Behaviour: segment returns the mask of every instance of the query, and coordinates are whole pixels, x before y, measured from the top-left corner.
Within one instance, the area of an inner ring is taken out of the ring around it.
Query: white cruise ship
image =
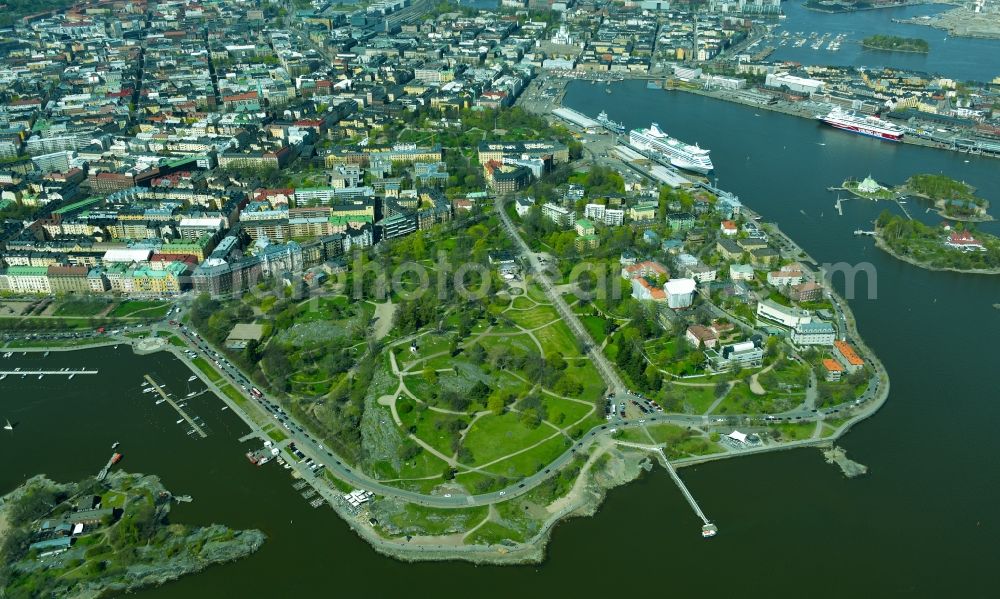
[[[660,129],[658,123],[652,123],[648,129],[633,129],[630,133],[630,144],[637,149],[646,152],[652,152],[669,161],[673,166],[698,173],[706,174],[714,169],[709,154],[709,150],[700,148],[696,145],[689,145],[669,136]]]
[[[853,112],[845,111],[838,107],[834,107],[827,115],[817,115],[817,119],[824,123],[842,130],[890,141],[899,141],[903,138],[905,131],[899,126],[874,116],[864,115],[859,115]]]

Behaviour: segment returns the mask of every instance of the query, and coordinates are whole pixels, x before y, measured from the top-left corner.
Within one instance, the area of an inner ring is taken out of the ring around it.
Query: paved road
[[[578,340],[586,349],[586,353],[599,372],[611,393],[618,395],[627,393],[626,387],[605,356],[576,315],[557,292],[541,265],[536,254],[529,247],[520,235],[504,209],[506,201],[499,197],[495,206],[508,235],[516,243],[522,257],[526,259],[540,286]]]

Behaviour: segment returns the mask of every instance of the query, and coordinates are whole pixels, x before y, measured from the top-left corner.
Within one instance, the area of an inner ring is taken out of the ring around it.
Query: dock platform
[[[17,375],[59,375],[70,376],[70,377],[78,375],[95,375],[100,372],[97,370],[87,370],[83,369],[77,370],[26,370],[20,369],[18,370],[0,370],[0,375],[8,375],[12,376]]]
[[[172,399],[168,395],[151,377],[148,373],[143,377],[169,405],[175,409],[178,413],[191,427],[201,438],[206,438],[207,434],[201,426],[197,424],[187,412]]]

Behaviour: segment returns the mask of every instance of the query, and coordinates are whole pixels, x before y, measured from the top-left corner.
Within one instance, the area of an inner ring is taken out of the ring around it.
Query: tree
[[[499,416],[504,412],[505,406],[504,398],[498,394],[494,394],[489,399],[487,403],[487,409],[491,411],[495,415]]]

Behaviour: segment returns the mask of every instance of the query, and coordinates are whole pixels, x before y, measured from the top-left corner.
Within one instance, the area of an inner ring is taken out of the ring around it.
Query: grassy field
[[[577,356],[581,355],[579,351],[574,337],[566,324],[561,321],[557,321],[533,332],[542,345],[544,351],[546,355],[553,352],[557,352],[561,354],[565,357]]]
[[[196,366],[200,370],[213,382],[217,383],[222,380],[222,376],[218,373],[212,365],[203,358],[198,357],[191,360],[192,364]]]
[[[667,393],[669,396],[678,398],[683,411],[698,414],[704,414],[716,399],[714,392],[714,386],[705,386],[669,385]]]
[[[591,408],[591,405],[587,405],[560,398],[544,395],[542,398],[542,402],[546,409],[548,416],[547,420],[559,426],[567,426],[583,418]]]
[[[539,305],[527,310],[509,310],[503,314],[521,326],[527,329],[535,329],[559,319],[558,314],[555,309],[550,306],[544,305]]]
[[[109,306],[109,302],[96,299],[72,299],[61,301],[52,314],[58,316],[81,317],[95,316]]]
[[[779,431],[783,440],[799,440],[811,438],[816,429],[815,423],[804,423],[800,424],[788,423],[774,425],[773,428]]]
[[[487,471],[510,478],[520,478],[532,475],[544,468],[568,449],[571,443],[566,437],[560,435],[546,441],[540,445],[529,450],[510,457],[488,467]]]
[[[521,422],[519,413],[506,413],[501,415],[488,415],[477,420],[466,435],[464,445],[474,456],[476,464],[484,464],[527,447],[540,441],[554,432],[552,428],[542,425],[531,428]]]
[[[156,301],[147,301],[131,300],[123,302],[114,308],[108,315],[112,317],[162,318],[172,306],[170,302]]]

